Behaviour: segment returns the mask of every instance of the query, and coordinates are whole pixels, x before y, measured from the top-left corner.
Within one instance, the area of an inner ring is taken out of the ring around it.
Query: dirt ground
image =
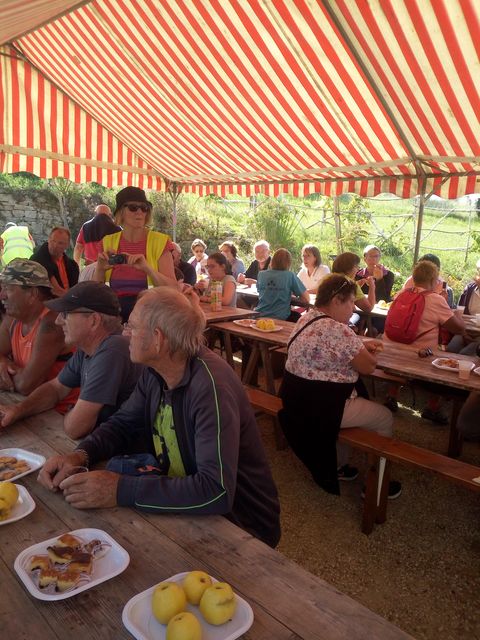
[[[287,556],[407,632],[419,640],[480,640],[480,495],[427,473],[398,466],[392,467],[392,478],[402,481],[403,492],[400,498],[389,503],[386,523],[376,527],[369,537],[360,532],[361,500],[361,476],[356,481],[342,484],[340,497],[327,494],[315,485],[308,472],[289,449],[280,452],[275,449],[272,426],[269,418],[261,417],[259,421],[280,496],[282,511],[282,538],[278,549]],[[423,407],[424,397],[417,393],[416,408],[412,408],[412,394],[406,389],[400,397],[401,407],[395,416],[394,431],[399,438],[445,454],[448,441],[448,427],[437,426],[419,417],[418,409]],[[465,443],[461,459],[480,466],[480,444]],[[365,462],[361,454],[353,451],[351,463],[364,468]]]

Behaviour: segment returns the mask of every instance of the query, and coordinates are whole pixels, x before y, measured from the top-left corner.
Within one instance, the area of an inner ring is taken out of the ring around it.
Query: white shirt
[[[307,290],[317,289],[321,281],[324,277],[330,273],[330,270],[328,266],[321,264],[315,268],[311,275],[309,277],[307,268],[303,265],[298,273],[298,277],[305,286]]]

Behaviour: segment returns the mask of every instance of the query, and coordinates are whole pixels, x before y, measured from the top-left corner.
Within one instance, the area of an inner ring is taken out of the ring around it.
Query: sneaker
[[[421,414],[422,419],[429,420],[437,424],[443,425],[447,425],[449,421],[448,416],[440,410],[433,411],[431,408],[427,406],[423,410]]]
[[[393,480],[389,482],[388,500],[393,500],[397,498],[401,495],[402,491],[402,484],[398,481]],[[364,499],[365,497],[365,486],[363,486],[361,493],[361,498]]]
[[[359,472],[357,468],[347,464],[338,468],[337,471],[338,479],[341,481],[351,481],[355,480],[358,476]]]
[[[384,403],[384,406],[394,413],[398,411],[398,404],[396,399],[390,396],[387,396]]]

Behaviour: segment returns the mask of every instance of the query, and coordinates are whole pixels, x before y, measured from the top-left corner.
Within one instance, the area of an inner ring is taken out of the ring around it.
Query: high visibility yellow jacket
[[[147,235],[146,252],[146,259],[148,263],[153,269],[158,270],[158,261],[162,254],[169,239],[168,235],[155,231],[149,230]],[[117,253],[122,232],[118,232],[113,234],[108,235],[103,238],[103,250]],[[106,272],[105,279],[106,283],[110,282],[111,270]],[[148,287],[154,286],[149,276],[148,279]]]
[[[6,229],[1,235],[3,242],[2,265],[5,266],[9,264],[14,258],[20,258],[29,259],[34,251],[34,243],[30,237],[28,226],[13,226]]]

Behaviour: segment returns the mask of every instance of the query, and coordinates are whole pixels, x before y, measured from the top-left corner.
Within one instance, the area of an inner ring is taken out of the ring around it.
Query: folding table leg
[[[266,380],[266,387],[269,394],[276,395],[276,391],[274,381],[273,371],[271,361],[270,353],[269,349],[267,345],[261,342],[260,346],[260,350],[264,372]]]
[[[460,455],[462,450],[463,438],[457,428],[457,421],[460,409],[464,401],[464,399],[454,396],[451,416],[450,421],[450,429],[448,449],[448,456],[454,458]]]
[[[229,365],[233,368],[235,368],[234,365],[233,354],[231,342],[231,334],[227,332],[223,332],[226,359]]]

